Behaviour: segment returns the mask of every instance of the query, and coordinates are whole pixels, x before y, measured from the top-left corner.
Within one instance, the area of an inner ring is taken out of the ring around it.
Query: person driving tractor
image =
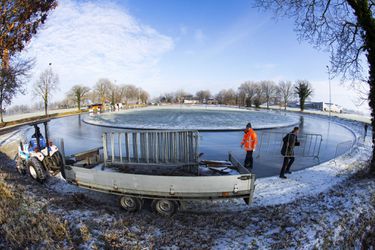
[[[37,147],[38,149],[38,145],[37,140],[39,140],[39,145],[42,149],[46,147],[46,142],[43,136],[40,131],[39,127],[37,125],[35,128],[35,133],[31,136],[30,145],[30,150],[31,148],[34,152]]]

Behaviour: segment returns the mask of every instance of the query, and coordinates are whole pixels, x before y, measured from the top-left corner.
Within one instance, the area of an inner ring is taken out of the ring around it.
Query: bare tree
[[[303,111],[304,111],[305,102],[307,98],[311,96],[313,92],[313,90],[310,83],[306,80],[297,80],[295,85],[294,88],[295,94],[298,96],[300,104],[300,110]]]
[[[176,91],[174,95],[175,95],[175,99],[177,103],[182,103],[184,102],[184,98],[188,95],[190,95],[190,94],[182,89],[180,89]]]
[[[263,92],[267,107],[267,109],[269,109],[269,105],[272,99],[275,98],[276,94],[276,90],[277,90],[276,84],[272,81],[261,81],[260,84]]]
[[[248,107],[251,107],[253,103],[253,99],[255,95],[256,83],[251,81],[247,81],[243,83],[242,83],[238,89],[239,93],[239,103],[242,103]]]
[[[100,103],[104,104],[108,97],[109,99],[110,95],[110,91],[112,83],[107,79],[105,78],[101,78],[103,79],[99,79],[94,88],[94,89],[96,96]]]
[[[87,98],[90,88],[85,86],[80,85],[76,85],[71,88],[72,89],[68,92],[67,96],[74,100],[77,105],[78,110],[80,111],[81,109],[81,104],[84,99]]]
[[[159,97],[159,101],[165,103],[173,103],[174,98],[174,94],[172,93],[166,93],[164,94]]]
[[[123,85],[121,86],[121,90],[123,93],[124,97],[122,97],[126,99],[126,101],[131,100],[137,100],[138,98],[138,93],[139,95],[138,88],[136,86],[132,85]]]
[[[371,171],[375,173],[375,4],[374,0],[344,0],[340,1],[336,0],[319,0],[315,1],[303,0],[296,1],[290,0],[257,0],[256,5],[266,10],[274,10],[276,15],[291,17],[295,19],[296,30],[300,36],[300,38],[308,41],[318,48],[324,47],[328,48],[331,54],[331,72],[335,75],[342,73],[343,79],[348,78],[354,80],[359,80],[366,81],[370,85],[368,99],[371,110],[372,124],[373,153],[371,163]],[[364,77],[361,75],[364,71],[361,59],[365,56],[367,60],[368,76]]]
[[[23,87],[25,83],[26,79],[28,79],[28,74],[31,68],[32,68],[33,62],[30,60],[17,59],[17,60],[7,65],[7,67],[0,66],[0,115],[1,123],[3,123],[3,118],[4,106],[11,103],[13,97],[19,93],[24,93],[24,89]]]
[[[201,90],[196,92],[196,97],[198,98],[200,103],[204,103],[206,101],[207,103],[207,101],[211,96],[211,92],[208,90]]]
[[[121,103],[125,101],[127,95],[128,89],[128,85],[121,85],[117,87],[116,95],[115,100],[116,103]]]
[[[115,105],[116,104],[117,94],[119,87],[113,83],[110,83],[108,86],[108,98],[110,101],[111,105]]]
[[[57,89],[59,81],[58,76],[58,75],[53,72],[51,67],[50,67],[41,73],[38,81],[34,83],[33,90],[35,96],[38,96],[42,98],[44,106],[45,115],[47,116],[48,112],[48,105],[51,98],[53,94]]]
[[[278,94],[279,96],[282,100],[282,104],[284,105],[284,109],[286,110],[288,103],[293,96],[294,95],[293,86],[291,81],[280,81],[278,87]]]
[[[236,105],[237,103],[237,96],[236,92],[232,89],[223,89],[225,90],[221,90],[216,96],[216,98],[220,104],[231,105]]]
[[[140,89],[139,94],[139,98],[142,103],[147,104],[149,97],[149,93],[146,91],[142,89]]]
[[[259,108],[261,104],[265,102],[265,97],[264,90],[261,85],[262,84],[258,83],[253,87],[255,88],[254,92],[255,90],[254,100],[254,104],[256,108]]]

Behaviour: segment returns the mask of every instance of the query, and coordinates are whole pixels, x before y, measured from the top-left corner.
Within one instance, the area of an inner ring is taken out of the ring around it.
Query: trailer
[[[181,131],[139,131],[111,132],[103,133],[103,147],[76,154],[66,158],[64,166],[61,170],[63,178],[69,183],[88,189],[118,195],[121,207],[130,212],[135,212],[141,210],[145,200],[150,199],[152,209],[160,214],[169,216],[178,211],[181,201],[186,200],[208,200],[242,198],[246,204],[251,204],[255,187],[255,175],[248,171],[233,155],[229,153],[227,159],[222,161],[199,160],[198,145],[199,135],[197,131],[179,130]]]

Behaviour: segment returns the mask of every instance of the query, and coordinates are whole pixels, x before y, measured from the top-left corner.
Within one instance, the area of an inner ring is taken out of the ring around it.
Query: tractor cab
[[[48,132],[48,126],[49,119],[46,119],[35,122],[28,124],[34,128],[34,132],[28,141],[23,143],[21,141],[18,149],[17,162],[16,166],[19,173],[24,174],[29,173],[32,178],[42,182],[48,177],[48,173],[57,174],[63,166],[63,158],[57,146],[52,143],[49,139]],[[44,130],[44,137],[42,133],[39,126],[43,126]]]

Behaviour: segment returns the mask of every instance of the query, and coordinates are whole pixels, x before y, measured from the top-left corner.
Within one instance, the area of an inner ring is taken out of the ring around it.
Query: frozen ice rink
[[[250,121],[256,129],[259,138],[264,145],[258,147],[254,155],[254,173],[259,177],[278,175],[283,159],[280,153],[280,145],[281,141],[277,138],[290,131],[297,122],[301,129],[300,135],[301,139],[307,134],[314,134],[321,135],[322,140],[320,144],[314,139],[301,142],[310,145],[304,145],[303,152],[313,147],[318,158],[304,152],[297,153],[296,160],[291,170],[303,169],[334,158],[338,153],[342,153],[348,147],[347,142],[356,140],[353,133],[348,129],[334,122],[330,122],[327,118],[320,118],[313,116],[278,112],[233,110],[229,109],[215,110],[177,108],[179,109],[147,109],[143,110],[117,113],[110,113],[94,117],[95,121],[108,125],[113,124],[117,127],[136,127],[145,129],[149,128],[176,129],[201,129],[199,144],[200,152],[204,153],[202,159],[225,160],[229,151],[233,153],[239,160],[244,161],[245,152],[239,147],[243,134],[242,130]],[[117,129],[87,124],[81,120],[86,119],[93,119],[87,114],[52,120],[49,125],[50,134],[54,139],[63,138],[65,143],[65,154],[69,155],[97,147],[102,145],[101,133],[103,132]],[[268,134],[279,135],[268,140]],[[277,127],[273,129],[264,129],[270,127]],[[31,133],[30,129],[25,133]],[[220,131],[212,131],[216,129]]]

